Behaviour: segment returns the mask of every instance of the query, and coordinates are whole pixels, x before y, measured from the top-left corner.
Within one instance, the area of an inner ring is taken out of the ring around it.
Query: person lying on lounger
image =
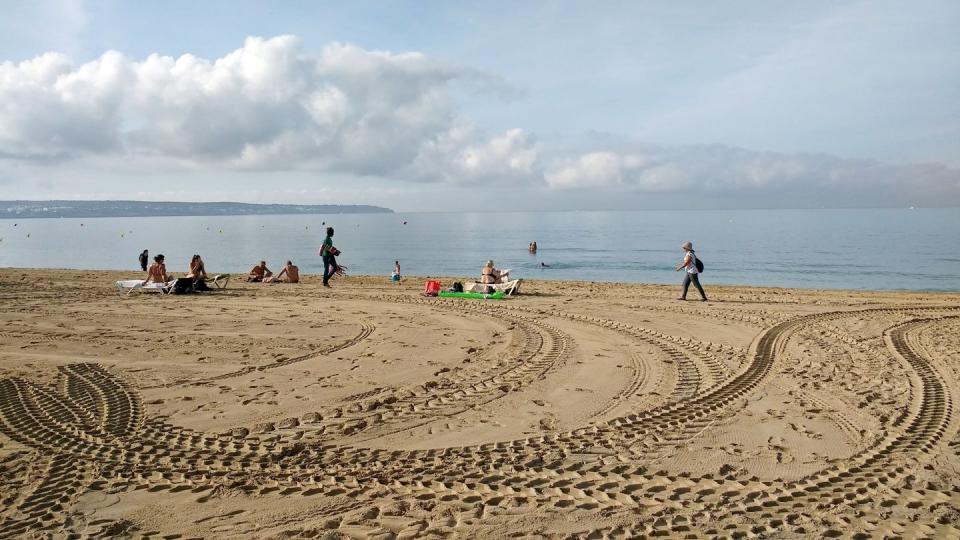
[[[261,261],[260,264],[252,268],[249,274],[247,281],[250,282],[262,282],[265,278],[269,278],[273,275],[271,271],[267,268],[265,261]]]
[[[167,274],[164,262],[164,255],[159,254],[154,257],[154,263],[148,270],[147,276],[143,283],[144,285],[151,282],[160,283],[166,283],[174,278],[172,276]]]
[[[290,261],[288,260],[282,270],[274,277],[267,277],[263,279],[263,282],[268,283],[272,282],[279,283],[299,283],[299,268]]]

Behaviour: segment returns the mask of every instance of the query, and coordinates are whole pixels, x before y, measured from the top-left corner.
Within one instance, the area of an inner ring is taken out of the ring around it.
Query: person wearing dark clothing
[[[329,280],[337,271],[339,267],[335,257],[340,253],[338,249],[334,247],[332,238],[334,234],[334,229],[328,226],[326,230],[327,235],[321,246],[320,251],[324,266],[323,282],[323,286],[329,287]]]
[[[148,250],[145,249],[139,256],[139,260],[141,267],[143,271],[147,271],[149,261],[149,257]]]
[[[697,259],[691,242],[687,241],[680,247],[686,252],[683,261],[676,267],[676,271],[685,270],[685,277],[683,283],[682,293],[678,300],[686,300],[686,296],[691,282],[695,285],[701,297],[701,301],[708,301],[707,297],[699,281],[699,272],[697,268]]]

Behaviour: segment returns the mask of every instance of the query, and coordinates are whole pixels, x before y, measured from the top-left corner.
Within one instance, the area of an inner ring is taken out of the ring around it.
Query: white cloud
[[[363,50],[355,45],[332,43],[317,54],[305,53],[294,36],[269,38],[248,38],[243,47],[213,61],[187,54],[176,58],[154,54],[138,62],[112,50],[93,61],[75,67],[62,55],[48,54],[17,64],[5,61],[0,68],[0,156],[33,160],[114,156],[165,157],[180,163],[240,169],[281,170],[298,169],[382,176],[403,172],[422,181],[464,173],[473,175],[532,170],[536,155],[519,129],[487,140],[477,128],[461,128],[450,103],[449,82],[477,78],[480,84],[488,83],[476,70],[443,64],[421,54]],[[455,171],[446,171],[440,164],[452,165]]]
[[[475,127],[461,124],[454,127],[424,145],[423,150],[414,164],[411,176],[428,179],[439,178],[452,183],[470,182],[477,180],[511,182],[540,183],[542,176],[540,161],[540,146],[523,130],[518,128],[510,129],[500,135],[484,140]]]
[[[567,188],[601,187],[621,185],[624,179],[624,174],[642,162],[642,158],[630,155],[622,156],[616,153],[607,151],[586,153],[574,161],[560,165],[546,173],[546,180],[549,186],[562,189]]]
[[[335,42],[315,53],[303,50],[294,36],[247,39],[241,48],[213,61],[188,54],[176,58],[154,54],[136,61],[115,50],[75,67],[64,54],[48,53],[23,62],[0,64],[0,182],[7,191],[59,194],[111,192],[135,174],[166,174],[165,181],[185,193],[195,184],[261,188],[265,177],[255,173],[284,171],[284,188],[312,192],[330,185],[386,190],[390,182],[413,192],[453,184],[462,192],[477,184],[508,183],[556,201],[626,204],[632,198],[674,200],[694,191],[729,205],[748,199],[775,205],[796,200],[855,205],[960,204],[960,171],[941,165],[894,165],[815,154],[785,154],[722,146],[657,146],[636,144],[615,136],[606,136],[584,151],[585,137],[567,140],[568,149],[557,146],[562,135],[546,141],[519,127],[490,134],[458,111],[459,91],[480,91],[503,98],[502,81],[471,68],[443,63],[417,52],[373,51]]]
[[[751,197],[766,196],[773,201],[778,195],[803,192],[808,200],[821,200],[827,203],[873,205],[905,204],[922,199],[925,204],[955,204],[960,201],[960,170],[939,164],[890,165],[874,161],[844,159],[823,154],[785,154],[755,151],[718,145],[659,147],[645,145],[624,149],[587,152],[574,159],[561,159],[546,168],[545,177],[548,186],[555,190],[606,190],[611,193],[695,192],[701,195],[746,195]]]

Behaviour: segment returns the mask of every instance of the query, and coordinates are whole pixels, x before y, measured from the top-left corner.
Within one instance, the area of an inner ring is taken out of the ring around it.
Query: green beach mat
[[[501,300],[507,296],[504,292],[498,291],[491,294],[478,293],[474,292],[459,292],[439,291],[439,297],[458,298],[488,299]]]

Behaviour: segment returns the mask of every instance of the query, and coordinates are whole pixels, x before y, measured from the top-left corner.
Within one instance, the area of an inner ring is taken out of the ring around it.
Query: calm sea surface
[[[0,220],[0,267],[99,269],[130,269],[132,278],[141,275],[136,258],[142,249],[166,255],[168,271],[185,272],[192,254],[201,253],[209,271],[243,273],[263,258],[275,272],[290,258],[306,273],[322,273],[317,249],[324,236],[324,222],[336,228],[335,242],[350,273],[388,276],[398,258],[406,275],[478,276],[484,260],[493,259],[498,268],[512,268],[514,277],[678,284],[682,276],[672,270],[683,255],[678,245],[690,239],[707,267],[702,279],[706,287],[713,283],[818,288],[873,289],[960,290],[960,209],[870,209],[866,210],[753,210],[523,213],[416,213],[303,216],[241,216]],[[527,254],[527,244],[535,239],[540,249],[536,255]]]

